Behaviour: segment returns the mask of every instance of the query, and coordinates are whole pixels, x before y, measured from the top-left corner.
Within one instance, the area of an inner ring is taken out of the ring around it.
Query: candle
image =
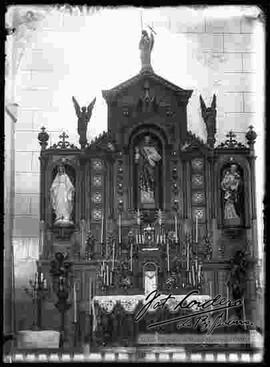
[[[229,310],[230,309],[226,308],[226,321],[230,320],[229,319]],[[229,300],[229,287],[227,284],[226,288],[227,292],[226,291],[227,295],[226,293],[227,300]]]
[[[196,215],[195,219],[196,227],[195,225],[196,233],[195,240],[197,244],[198,242],[198,216]]]
[[[74,282],[73,287],[73,293],[74,309],[74,323],[78,322],[77,321],[77,306],[76,291],[76,285]]]
[[[167,265],[168,273],[170,270],[170,266],[169,251],[169,241],[167,244]]]
[[[137,225],[140,225],[140,212],[138,208],[137,213]]]
[[[107,285],[109,285],[109,267],[107,264]]]
[[[177,215],[175,215],[175,235],[176,243],[178,240],[177,225]]]
[[[133,254],[133,243],[131,243],[130,252],[130,269],[132,273],[132,264],[133,258],[132,260]]]
[[[119,243],[121,243],[121,214],[119,214]]]
[[[90,277],[89,279],[89,315],[91,315],[92,299],[92,281]]]
[[[199,264],[198,275],[199,282],[200,282],[201,276],[201,270],[202,266],[203,265]]]
[[[110,271],[110,284],[112,284],[112,279],[113,273],[114,272]]]
[[[187,242],[187,270],[189,270],[189,242]]]
[[[45,278],[44,280],[44,286],[45,290],[47,286],[47,282]]]
[[[103,243],[103,234],[104,220],[104,215],[102,215],[101,222],[101,243]]]
[[[162,224],[162,216],[160,208],[158,211],[158,222],[161,227]]]
[[[195,275],[194,264],[192,264],[192,284],[194,287],[195,283]]]
[[[212,282],[210,279],[209,284],[210,297],[212,298]]]
[[[242,301],[243,315],[243,321],[246,321],[246,315],[245,304],[244,297],[242,297]],[[246,331],[247,328],[246,323],[244,323],[244,328]]]

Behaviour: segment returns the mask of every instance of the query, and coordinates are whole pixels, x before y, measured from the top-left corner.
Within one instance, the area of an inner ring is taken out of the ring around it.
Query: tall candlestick
[[[119,243],[121,243],[121,214],[119,214]]]
[[[167,265],[168,273],[170,270],[170,266],[169,251],[169,242],[167,242]]]
[[[132,260],[133,256],[133,243],[131,243],[130,252],[130,269],[132,273],[133,258]]]
[[[195,226],[196,233],[195,238],[196,243],[198,243],[198,217],[196,214],[195,221],[196,225]]]
[[[102,215],[101,222],[101,243],[103,243],[103,233],[104,219],[104,215]]]
[[[74,323],[78,322],[77,321],[77,306],[76,291],[76,285],[74,282],[73,287],[73,293],[74,309]]]
[[[89,315],[91,315],[92,305],[92,281],[90,277],[89,279]]]
[[[177,215],[175,215],[175,235],[176,243],[178,240],[177,225]]]

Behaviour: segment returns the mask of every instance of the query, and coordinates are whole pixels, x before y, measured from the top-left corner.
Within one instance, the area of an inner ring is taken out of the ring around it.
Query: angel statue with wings
[[[95,104],[96,100],[96,98],[94,98],[87,108],[85,107],[80,108],[79,104],[78,103],[75,98],[76,97],[72,97],[73,102],[78,120],[78,128],[77,130],[80,137],[79,142],[82,148],[86,147],[87,142],[87,138],[86,136],[88,123],[91,117],[93,108]]]

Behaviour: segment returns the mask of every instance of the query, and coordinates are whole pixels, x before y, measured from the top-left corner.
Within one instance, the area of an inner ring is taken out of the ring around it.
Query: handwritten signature
[[[208,334],[213,332],[214,329],[220,327],[230,327],[236,325],[252,326],[254,324],[247,320],[225,320],[225,310],[240,307],[242,306],[242,299],[234,300],[227,299],[218,294],[214,298],[204,301],[192,300],[188,299],[191,295],[198,294],[199,290],[192,290],[179,301],[174,308],[174,312],[178,309],[189,310],[195,306],[198,311],[187,315],[183,315],[160,321],[149,324],[147,328],[152,328],[168,324],[177,322],[177,328],[186,327],[191,327],[195,328],[200,327],[201,331],[206,331]],[[147,301],[139,311],[135,317],[135,321],[137,322],[143,318],[151,306],[155,310],[164,308],[168,301],[176,298],[170,294],[163,298],[160,298],[161,294],[156,289],[147,295],[146,300]],[[218,311],[222,311],[214,318],[209,315]],[[191,319],[196,317],[195,322],[192,323]]]

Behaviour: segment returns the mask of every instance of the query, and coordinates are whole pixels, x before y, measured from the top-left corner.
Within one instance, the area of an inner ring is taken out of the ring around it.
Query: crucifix
[[[68,138],[70,137],[64,132],[59,136],[60,140],[61,138],[64,145],[65,145],[67,137]]]

